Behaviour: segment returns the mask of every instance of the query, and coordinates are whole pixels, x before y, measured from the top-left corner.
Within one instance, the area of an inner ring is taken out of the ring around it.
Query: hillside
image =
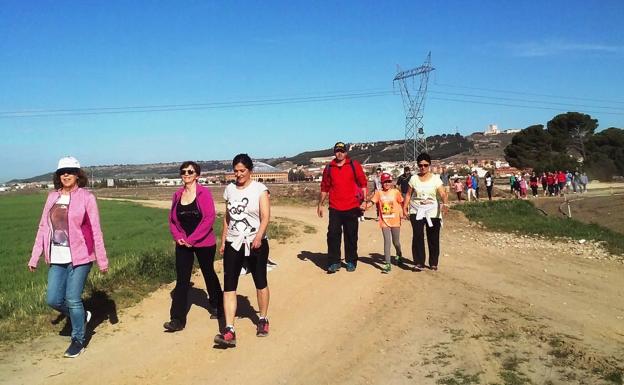
[[[446,134],[430,136],[427,140],[430,155],[435,159],[443,159],[456,161],[474,158],[504,159],[503,150],[506,145],[510,143],[513,134],[501,134],[494,136],[485,136],[481,133],[474,133],[465,137],[459,134]],[[106,165],[85,167],[88,175],[98,179],[133,179],[174,177],[178,175],[179,162],[140,164],[133,165],[129,164]],[[403,140],[392,140],[373,142],[351,143],[349,156],[363,163],[377,163],[385,161],[402,161],[404,156]],[[333,148],[318,150],[306,151],[290,157],[283,157],[267,159],[257,159],[280,169],[285,170],[296,165],[308,166],[313,163],[312,159],[333,156]],[[216,172],[229,170],[230,166],[229,160],[212,160],[210,161],[198,161],[203,172]],[[7,183],[46,181],[52,180],[52,174],[48,173],[21,180],[13,180]]]
[[[376,163],[386,161],[400,161],[404,159],[403,140],[386,141],[357,143],[350,143],[349,156],[363,163]],[[444,134],[427,137],[427,142],[431,156],[437,159],[442,159],[473,150],[473,145],[469,139],[458,134]],[[326,148],[328,149],[303,152],[292,157],[280,158],[272,160],[271,164],[278,165],[288,162],[292,164],[301,165],[310,165],[312,162],[312,158],[333,156],[333,148]]]

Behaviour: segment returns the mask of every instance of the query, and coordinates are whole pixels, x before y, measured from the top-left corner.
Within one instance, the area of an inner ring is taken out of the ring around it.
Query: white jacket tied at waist
[[[431,220],[432,210],[434,217],[437,213],[438,207],[438,202],[432,202],[434,203],[429,203],[417,205],[416,220],[426,219],[428,226],[432,228],[433,224]]]
[[[239,233],[239,235],[235,237],[227,237],[227,240],[231,242],[231,246],[238,252],[243,244],[245,247],[245,256],[250,256],[251,245],[257,233],[243,234],[245,233]]]

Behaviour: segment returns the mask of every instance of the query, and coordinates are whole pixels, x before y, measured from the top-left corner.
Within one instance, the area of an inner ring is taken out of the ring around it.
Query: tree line
[[[519,168],[532,168],[537,172],[558,170],[585,171],[592,179],[610,180],[615,176],[624,176],[624,129],[612,127],[596,132],[598,121],[589,115],[578,112],[568,112],[554,117],[545,126],[540,124],[527,127],[514,135],[511,142],[504,150],[505,158],[511,166]]]

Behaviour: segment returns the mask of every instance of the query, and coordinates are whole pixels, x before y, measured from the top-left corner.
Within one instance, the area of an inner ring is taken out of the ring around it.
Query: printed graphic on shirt
[[[69,247],[68,222],[68,204],[55,204],[50,211],[50,219],[52,226],[52,241],[53,245]]]
[[[386,201],[384,202],[382,202],[382,215],[386,218],[392,218],[394,217],[394,213],[392,211],[392,206],[393,208],[392,202]]]
[[[239,234],[249,235],[254,233],[258,230],[248,222],[248,215],[246,211],[249,201],[246,197],[239,201],[234,200],[227,202],[227,208],[230,218],[230,230],[235,232]]]

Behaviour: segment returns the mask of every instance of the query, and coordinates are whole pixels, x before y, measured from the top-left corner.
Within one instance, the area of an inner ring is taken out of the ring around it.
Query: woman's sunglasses
[[[191,169],[187,169],[189,170],[182,170],[180,171],[180,175],[194,175],[195,173],[195,171]]]
[[[56,171],[56,175],[61,176],[65,174],[67,174],[77,176],[79,172],[79,169],[77,168],[61,168]]]
[[[420,168],[424,168],[429,167],[429,164],[427,163],[419,163],[418,166]]]

